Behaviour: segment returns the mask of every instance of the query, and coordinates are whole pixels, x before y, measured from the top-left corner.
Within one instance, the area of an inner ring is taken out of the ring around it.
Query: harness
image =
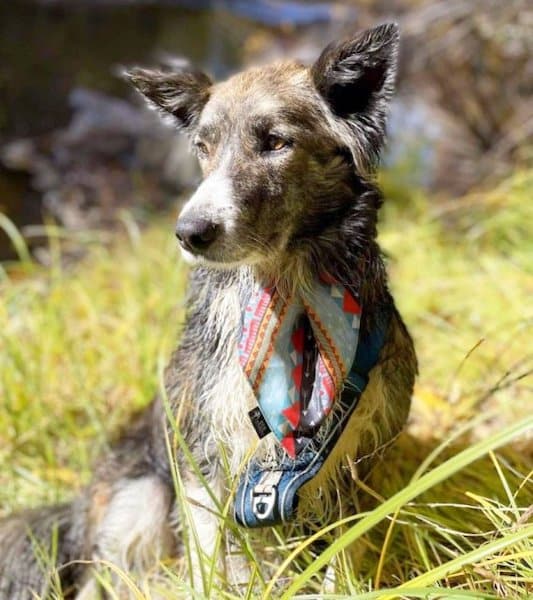
[[[265,527],[291,521],[295,516],[298,504],[298,493],[301,487],[317,475],[339,439],[356,407],[368,383],[369,373],[378,361],[380,351],[384,344],[390,318],[390,312],[386,309],[377,314],[374,328],[369,332],[361,332],[352,366],[344,382],[344,386],[334,408],[314,436],[306,438],[305,445],[294,458],[284,453],[279,458],[266,465],[253,456],[241,475],[234,502],[234,518],[239,525],[249,528]],[[261,408],[257,406],[248,414],[260,438],[270,433],[270,429],[261,412]]]

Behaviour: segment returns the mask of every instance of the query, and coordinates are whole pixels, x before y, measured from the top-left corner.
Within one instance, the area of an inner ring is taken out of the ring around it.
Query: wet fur
[[[23,600],[48,593],[59,579],[67,596],[87,600],[99,595],[92,569],[103,559],[131,571],[146,573],[163,557],[180,555],[183,537],[196,530],[202,545],[193,556],[192,578],[197,589],[201,589],[201,553],[212,555],[220,523],[215,513],[218,509],[202,485],[176,441],[173,426],[177,426],[200,471],[223,504],[235,479],[252,449],[266,459],[280,451],[270,435],[259,442],[245,415],[255,402],[238,363],[237,348],[243,296],[256,281],[272,280],[287,294],[310,285],[320,272],[328,272],[358,289],[363,307],[362,330],[373,328],[375,312],[387,307],[392,315],[378,365],[371,372],[370,381],[344,433],[318,476],[301,490],[298,520],[318,527],[354,510],[355,479],[369,471],[377,454],[399,433],[407,417],[416,370],[416,358],[412,341],[394,305],[376,238],[377,213],[383,199],[371,176],[382,143],[387,102],[392,92],[398,33],[391,25],[365,32],[355,39],[329,47],[311,69],[292,63],[251,70],[220,84],[212,84],[208,77],[187,67],[172,71],[132,70],[129,78],[146,97],[194,139],[201,132],[213,147],[211,157],[202,158],[205,181],[183,211],[224,217],[225,236],[191,273],[187,316],[180,339],[165,374],[166,396],[174,424],[167,422],[162,398],[157,398],[129,424],[97,466],[92,484],[79,498],[64,506],[23,513],[0,522],[0,599]],[[281,156],[259,155],[252,147],[265,135],[252,126],[246,131],[246,111],[259,106],[263,114],[262,128],[281,122],[294,140],[292,149]],[[60,543],[56,570],[35,560],[36,543],[48,549],[54,529]],[[166,442],[172,447],[189,515],[180,515]],[[205,184],[214,176],[231,183],[230,190],[216,205]],[[236,580],[246,581],[247,573],[241,566],[230,566]],[[234,114],[219,116],[230,105]],[[76,561],[94,561],[91,566]]]

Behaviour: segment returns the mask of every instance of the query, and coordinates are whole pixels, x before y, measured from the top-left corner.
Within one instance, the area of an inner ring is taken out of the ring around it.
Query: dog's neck
[[[283,252],[273,255],[270,261],[265,261],[251,267],[252,275],[257,281],[275,285],[290,292],[297,292],[299,288],[310,289],[321,275],[328,274],[338,281],[354,287],[361,293],[367,304],[379,302],[386,293],[386,276],[380,249],[376,240],[377,235],[376,222],[377,209],[381,203],[381,197],[376,188],[370,187],[350,198],[346,199],[335,215],[321,227],[317,225],[315,231],[308,228],[305,235],[301,233],[308,225],[304,223],[301,230],[291,237]]]

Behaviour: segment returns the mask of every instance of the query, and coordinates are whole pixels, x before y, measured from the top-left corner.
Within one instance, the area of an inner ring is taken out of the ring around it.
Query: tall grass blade
[[[14,223],[4,214],[0,212],[0,227],[8,237],[14,248],[20,261],[26,265],[29,265],[33,262],[28,247],[24,238]]]
[[[454,559],[432,569],[399,586],[399,590],[408,589],[412,587],[422,586],[434,583],[443,578],[458,571],[463,566],[474,563],[490,555],[525,539],[533,538],[533,524],[520,529],[516,532],[507,534],[497,540],[482,545],[478,548],[470,552],[461,555]],[[383,596],[383,600],[389,600],[395,597],[388,594]],[[533,557],[533,545],[530,550],[530,556]]]
[[[376,508],[344,534],[318,557],[315,562],[298,575],[282,596],[282,600],[287,600],[294,597],[295,593],[325,566],[330,562],[333,557],[389,515],[416,497],[488,453],[508,443],[517,437],[533,429],[533,415],[471,446],[443,463],[424,475],[420,479],[401,490],[392,497]]]

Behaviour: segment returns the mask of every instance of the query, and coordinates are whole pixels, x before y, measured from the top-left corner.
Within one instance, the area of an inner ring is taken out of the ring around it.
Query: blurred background
[[[441,460],[480,440],[486,441],[533,413],[533,306],[533,4],[527,0],[341,0],[330,2],[265,0],[0,0],[0,517],[17,508],[70,498],[90,480],[92,465],[115,432],[162,387],[162,372],[176,341],[183,318],[186,277],[173,233],[178,208],[200,177],[185,140],[159,121],[118,75],[123,65],[155,64],[169,55],[184,55],[219,79],[251,64],[292,57],[311,63],[329,41],[394,18],[402,30],[400,69],[389,121],[389,138],[379,176],[386,198],[379,230],[395,300],[415,340],[420,367],[408,426],[369,483],[385,499],[408,484],[428,455]],[[533,430],[522,425],[513,442],[462,470],[400,513],[396,536],[389,538],[385,521],[365,540],[356,589],[366,590],[407,581],[459,555],[471,553],[526,526],[533,506]],[[533,547],[525,539],[461,572],[446,570],[449,584],[509,598],[532,598]]]
[[[311,63],[328,42],[390,18],[399,22],[402,30],[401,66],[389,126],[389,144],[383,161],[388,183],[405,200],[404,190],[422,189],[448,200],[479,186],[491,187],[517,169],[531,164],[533,124],[533,62],[530,57],[533,38],[533,12],[527,0],[347,0],[332,2],[313,2],[270,0],[11,0],[0,4],[0,210],[19,228],[39,260],[47,261],[40,224],[49,220],[72,232],[113,227],[125,208],[141,223],[157,212],[167,210],[196,183],[199,173],[183,139],[159,123],[118,75],[121,65],[153,64],[167,55],[184,55],[216,77],[224,77],[250,64],[292,57]],[[16,252],[8,236],[0,230],[0,259],[12,258]]]

